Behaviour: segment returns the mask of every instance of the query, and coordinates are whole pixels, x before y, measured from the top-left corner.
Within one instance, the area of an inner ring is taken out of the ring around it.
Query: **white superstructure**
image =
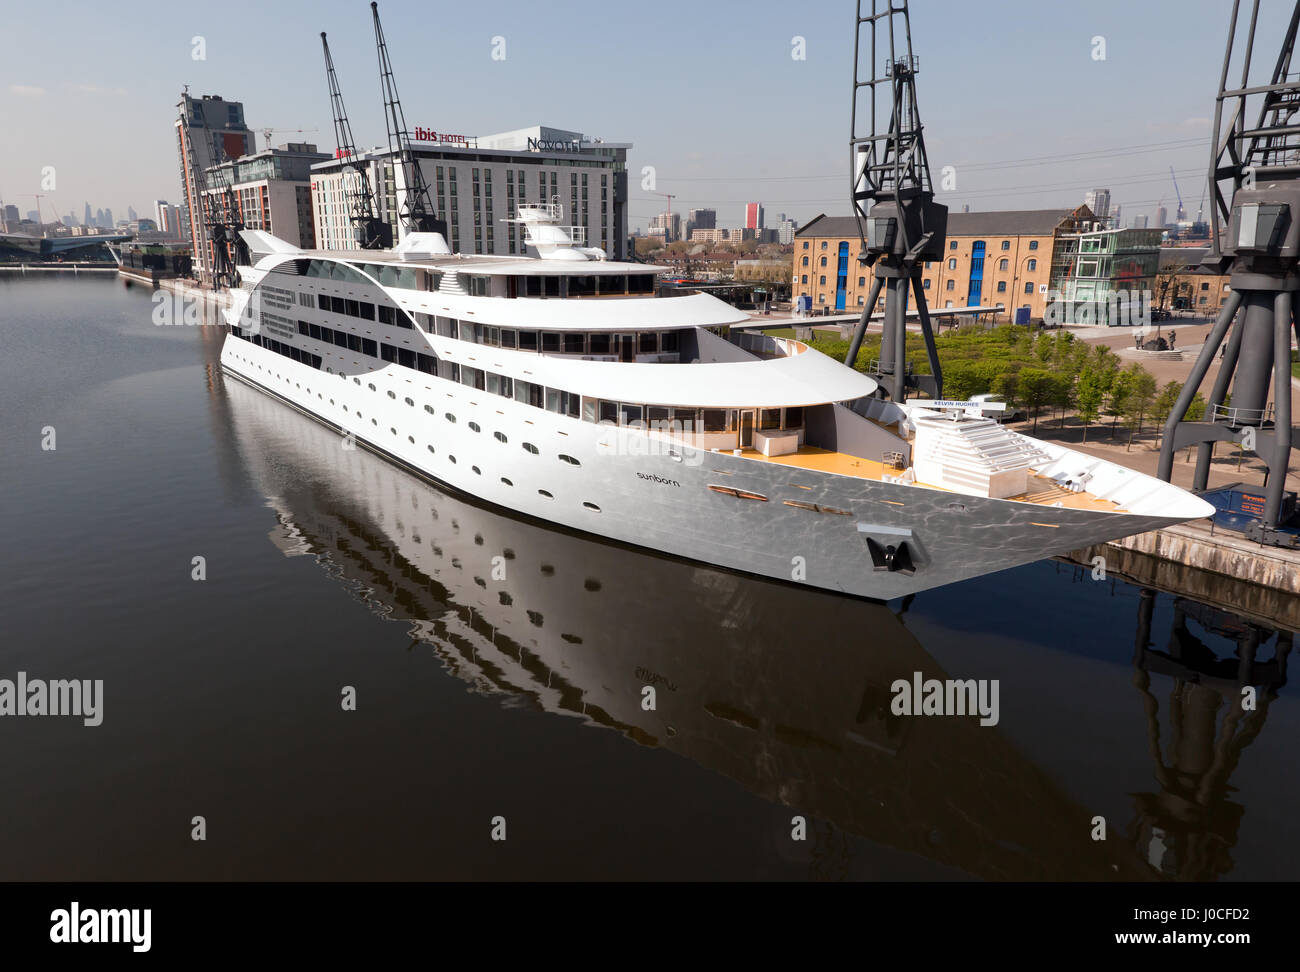
[[[341,433],[340,448],[361,444],[447,486],[514,512],[682,557],[833,590],[886,599],[1212,512],[1208,504],[1170,485],[1096,459],[1018,435],[963,409],[904,409],[876,397],[876,382],[799,342],[743,330],[748,316],[706,294],[656,297],[655,268],[609,260],[564,222],[556,204],[519,207],[515,212],[536,258],[454,255],[438,234],[411,234],[393,251],[306,251],[259,232],[245,232],[254,265],[244,268],[221,361],[228,372],[274,394]]]

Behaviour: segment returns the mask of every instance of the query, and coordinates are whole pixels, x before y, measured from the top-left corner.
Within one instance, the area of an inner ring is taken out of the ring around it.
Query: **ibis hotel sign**
[[[412,136],[413,140],[417,142],[459,145],[469,147],[475,138],[464,135],[443,133],[417,126],[413,131]]]

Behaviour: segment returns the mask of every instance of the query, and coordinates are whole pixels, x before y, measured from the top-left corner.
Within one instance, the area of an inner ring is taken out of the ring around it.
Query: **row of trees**
[[[1150,419],[1162,425],[1175,405],[1182,385],[1172,381],[1161,389],[1151,374],[1137,362],[1126,365],[1105,345],[1089,345],[1065,331],[1032,333],[1026,326],[1004,325],[990,329],[977,326],[958,327],[937,337],[936,344],[944,376],[945,396],[962,400],[978,394],[995,393],[1012,407],[1024,407],[1032,420],[1034,434],[1044,409],[1056,411],[1062,427],[1068,414],[1074,412],[1082,424],[1084,441],[1093,422],[1109,418],[1112,438],[1121,421],[1130,432],[1129,446]],[[930,371],[921,336],[908,334],[906,354],[909,365],[919,373]],[[866,339],[853,367],[866,371],[879,356],[880,336]],[[818,339],[818,349],[843,361],[848,349],[847,341]],[[1198,392],[1188,416],[1194,420],[1204,415],[1205,402]]]

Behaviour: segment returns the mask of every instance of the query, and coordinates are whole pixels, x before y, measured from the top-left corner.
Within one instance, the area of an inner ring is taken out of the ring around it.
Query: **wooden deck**
[[[896,475],[899,471],[872,460],[810,446],[801,446],[796,453],[770,457],[752,449],[744,449],[742,457],[786,466],[860,478],[880,482],[885,475]],[[1024,493],[1007,499],[1051,508],[1058,505],[1063,508],[1109,512],[1125,512],[1113,502],[1099,498],[1087,492],[1071,492],[1050,479],[1031,472],[1029,476],[1030,488]],[[952,492],[944,487],[919,482],[915,485]]]

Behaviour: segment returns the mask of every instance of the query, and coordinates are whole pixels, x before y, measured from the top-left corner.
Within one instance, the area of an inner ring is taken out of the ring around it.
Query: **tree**
[[[1130,449],[1135,433],[1140,434],[1144,418],[1150,412],[1157,397],[1157,383],[1154,377],[1141,366],[1134,364],[1125,369],[1124,373],[1132,375],[1129,389],[1124,401],[1123,414],[1126,426],[1130,429],[1130,435],[1126,450]]]
[[[1055,376],[1045,370],[1038,368],[1023,368],[1019,374],[1019,388],[1025,404],[1031,411],[1033,419],[1033,434],[1036,435],[1038,414],[1041,407],[1051,401],[1055,388]]]
[[[1169,381],[1161,390],[1154,402],[1152,414],[1157,423],[1157,445],[1159,442],[1163,426],[1176,405],[1178,397],[1182,389],[1182,384],[1175,381]]]
[[[1085,367],[1079,378],[1076,395],[1079,418],[1084,422],[1083,439],[1085,443],[1089,425],[1098,418],[1102,403],[1111,384],[1111,374],[1090,365]]]
[[[1115,429],[1121,416],[1125,415],[1126,401],[1132,386],[1133,375],[1127,370],[1113,372],[1108,388],[1102,414],[1113,419],[1110,434],[1113,439],[1115,433]]]

